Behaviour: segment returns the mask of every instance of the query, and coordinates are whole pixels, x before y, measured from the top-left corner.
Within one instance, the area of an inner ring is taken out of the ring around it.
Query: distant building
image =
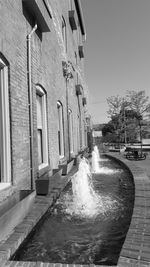
[[[6,1],[0,1],[0,93],[0,189],[1,193],[0,200],[0,205],[7,198],[19,190],[29,190],[35,188],[35,180],[45,174],[51,174],[53,169],[58,168],[60,164],[64,164],[76,156],[79,152],[87,147],[87,129],[85,113],[87,103],[86,86],[84,75],[84,43],[86,35],[80,0],[42,0],[38,1],[34,0]]]
[[[143,144],[149,144],[150,146],[150,121],[146,120],[143,120],[141,124],[141,126],[138,130],[137,139],[140,143],[141,140]]]
[[[94,138],[98,137],[102,137],[102,130],[105,124],[94,124],[93,127],[93,137],[96,137]]]
[[[93,131],[93,137],[102,137],[102,131]]]
[[[146,146],[146,144],[150,145],[150,138],[148,139],[142,139],[142,144],[145,144]]]

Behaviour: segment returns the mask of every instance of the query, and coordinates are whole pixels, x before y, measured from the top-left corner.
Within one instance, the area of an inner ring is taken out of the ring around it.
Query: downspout
[[[27,36],[27,74],[28,84],[29,104],[29,128],[30,134],[29,132],[30,142],[30,164],[31,182],[31,190],[33,190],[34,171],[33,150],[33,115],[33,109],[32,105],[33,105],[32,93],[32,89],[31,72],[31,38],[33,34],[36,30],[37,28],[37,24],[35,24],[35,25],[31,31]]]

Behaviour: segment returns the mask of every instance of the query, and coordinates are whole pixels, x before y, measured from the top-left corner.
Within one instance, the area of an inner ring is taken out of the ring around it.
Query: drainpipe
[[[37,28],[37,24],[35,24],[35,25],[31,31],[27,36],[27,74],[28,84],[29,102],[29,120],[30,142],[30,163],[31,181],[31,190],[33,190],[34,170],[33,153],[33,109],[32,105],[33,105],[32,93],[32,89],[31,72],[31,38],[33,34],[36,30]]]

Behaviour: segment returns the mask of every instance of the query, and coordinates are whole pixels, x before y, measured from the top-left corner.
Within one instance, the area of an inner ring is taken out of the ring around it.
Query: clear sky
[[[94,123],[103,123],[109,120],[107,115],[108,107],[106,98],[117,95],[124,96],[127,90],[145,90],[146,95],[150,97],[150,0],[81,0],[87,36],[85,47],[85,66],[86,80],[89,90],[89,109],[93,119]]]

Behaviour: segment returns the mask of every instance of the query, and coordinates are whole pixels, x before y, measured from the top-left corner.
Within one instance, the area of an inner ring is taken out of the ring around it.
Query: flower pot
[[[62,165],[59,166],[62,168],[62,175],[66,175],[70,172],[72,168],[74,163],[74,159],[72,160],[66,164]]]
[[[36,194],[39,195],[47,195],[49,190],[49,179],[47,178],[43,179],[38,179],[35,181],[36,185]]]

